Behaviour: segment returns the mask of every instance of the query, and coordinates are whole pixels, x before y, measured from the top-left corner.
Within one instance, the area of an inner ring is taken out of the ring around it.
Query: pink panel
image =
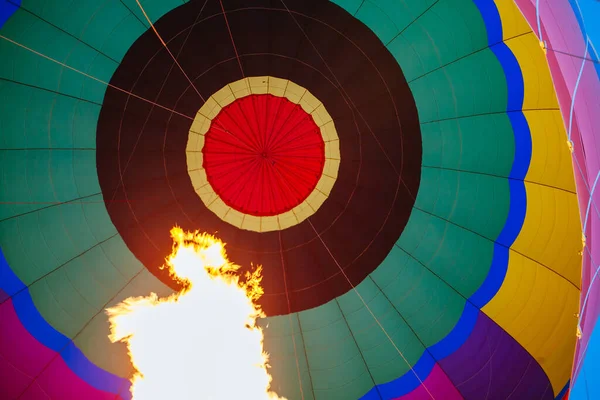
[[[454,400],[459,400],[463,399],[459,392],[440,367],[436,364],[427,378],[423,383],[427,389],[426,391],[423,385],[421,385],[411,392],[395,399],[396,400],[402,399],[403,400],[430,400],[432,395],[435,399]],[[431,396],[427,391],[431,392]]]
[[[25,328],[21,323],[15,311],[11,299],[0,305],[0,357],[0,392],[3,400],[17,398],[21,392],[27,389],[20,399],[41,399],[48,398],[66,400],[115,400],[115,395],[95,389],[85,382],[70,370],[58,353],[46,347],[37,341]],[[34,377],[37,377],[35,384],[28,387]],[[49,367],[43,368],[50,363]]]

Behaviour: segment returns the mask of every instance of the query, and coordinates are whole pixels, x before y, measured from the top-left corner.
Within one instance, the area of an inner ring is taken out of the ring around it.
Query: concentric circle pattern
[[[280,3],[275,7],[231,3],[229,22],[233,28],[237,57],[228,31],[219,15],[220,5],[209,1],[201,14],[202,2],[191,2],[165,15],[155,25],[193,85],[172,61],[153,31],[148,31],[133,44],[112,77],[110,84],[138,93],[174,111],[174,113],[109,87],[99,117],[97,136],[97,162],[100,185],[109,202],[108,213],[129,249],[150,271],[171,287],[177,286],[160,266],[171,248],[170,227],[177,223],[185,229],[214,232],[227,244],[230,257],[245,268],[258,263],[264,267],[262,307],[268,315],[286,314],[319,306],[344,293],[364,279],[384,260],[406,225],[418,191],[421,167],[421,139],[416,108],[409,88],[395,59],[370,30],[332,2],[294,2],[289,3],[290,13]],[[301,204],[272,218],[240,213],[220,199],[207,179],[202,149],[207,145],[203,135],[208,133],[221,109],[251,94],[272,94],[300,105],[320,129],[325,148],[325,163],[318,184]],[[302,43],[302,51],[289,43]],[[302,31],[294,21],[303,24]]]
[[[598,339],[597,241],[595,232],[598,165],[595,146],[600,68],[589,59],[597,56],[579,25],[577,9],[557,0],[488,0],[146,0],[132,1],[0,0],[0,399],[128,400],[133,369],[124,346],[109,342],[106,309],[131,296],[168,295],[179,288],[160,266],[173,247],[169,232],[174,225],[217,235],[226,245],[229,258],[246,269],[263,265],[264,347],[270,358],[273,390],[291,400],[560,399],[568,389],[573,366],[574,394],[586,392],[594,370]],[[219,324],[198,314],[198,324]]]
[[[228,84],[207,99],[196,115],[190,129],[186,150],[188,172],[194,189],[206,207],[223,220],[241,229],[258,232],[283,230],[302,222],[314,214],[329,196],[338,176],[340,161],[340,146],[335,124],[325,105],[308,90],[288,80],[269,76],[244,78]]]
[[[280,214],[290,210],[303,202],[315,188],[323,172],[325,157],[324,151],[325,147],[319,130],[312,118],[299,106],[284,98],[268,95],[251,95],[235,101],[221,110],[212,122],[202,151],[208,182],[225,203],[240,212],[256,216],[271,216]]]

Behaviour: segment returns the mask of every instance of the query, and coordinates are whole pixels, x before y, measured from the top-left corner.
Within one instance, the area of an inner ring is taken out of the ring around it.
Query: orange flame
[[[256,319],[265,315],[255,302],[263,293],[261,285],[261,267],[257,268],[242,280],[238,274],[239,266],[228,261],[223,242],[210,235],[188,232],[176,227],[170,231],[174,242],[172,254],[166,259],[165,266],[173,278],[183,283],[185,289],[166,298],[159,298],[154,292],[146,297],[129,298],[113,308],[106,309],[110,324],[110,339],[113,343],[120,341],[126,343],[131,361],[136,371],[132,378],[131,392],[134,400],[173,399],[196,399],[227,400],[239,398],[258,399],[282,399],[270,390],[271,377],[269,373],[268,356],[263,350],[263,332],[256,324]]]

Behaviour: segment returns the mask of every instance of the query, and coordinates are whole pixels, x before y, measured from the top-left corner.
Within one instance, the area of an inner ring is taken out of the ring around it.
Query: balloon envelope
[[[0,392],[3,398],[128,399],[132,368],[124,346],[109,342],[106,309],[133,295],[167,295],[180,288],[160,268],[173,245],[168,233],[174,225],[215,234],[226,243],[230,259],[245,267],[263,264],[265,349],[271,356],[273,391],[290,399],[562,398],[574,372],[574,397],[583,372],[597,368],[597,294],[594,227],[599,215],[591,194],[599,170],[595,147],[600,112],[598,64],[560,53],[598,55],[588,44],[575,6],[557,1],[444,0],[226,1],[210,0],[79,1],[4,0],[0,2],[0,129],[2,176],[0,215]]]

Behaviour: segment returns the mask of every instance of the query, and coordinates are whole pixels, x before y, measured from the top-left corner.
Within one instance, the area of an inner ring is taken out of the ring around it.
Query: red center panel
[[[274,216],[290,210],[302,203],[315,188],[322,174],[325,160],[324,142],[319,129],[312,117],[296,104],[283,97],[279,97],[268,94],[246,96],[237,100],[222,109],[212,121],[210,128],[205,136],[205,143],[203,149],[203,165],[209,182],[213,189],[227,205],[240,212],[256,216]]]

